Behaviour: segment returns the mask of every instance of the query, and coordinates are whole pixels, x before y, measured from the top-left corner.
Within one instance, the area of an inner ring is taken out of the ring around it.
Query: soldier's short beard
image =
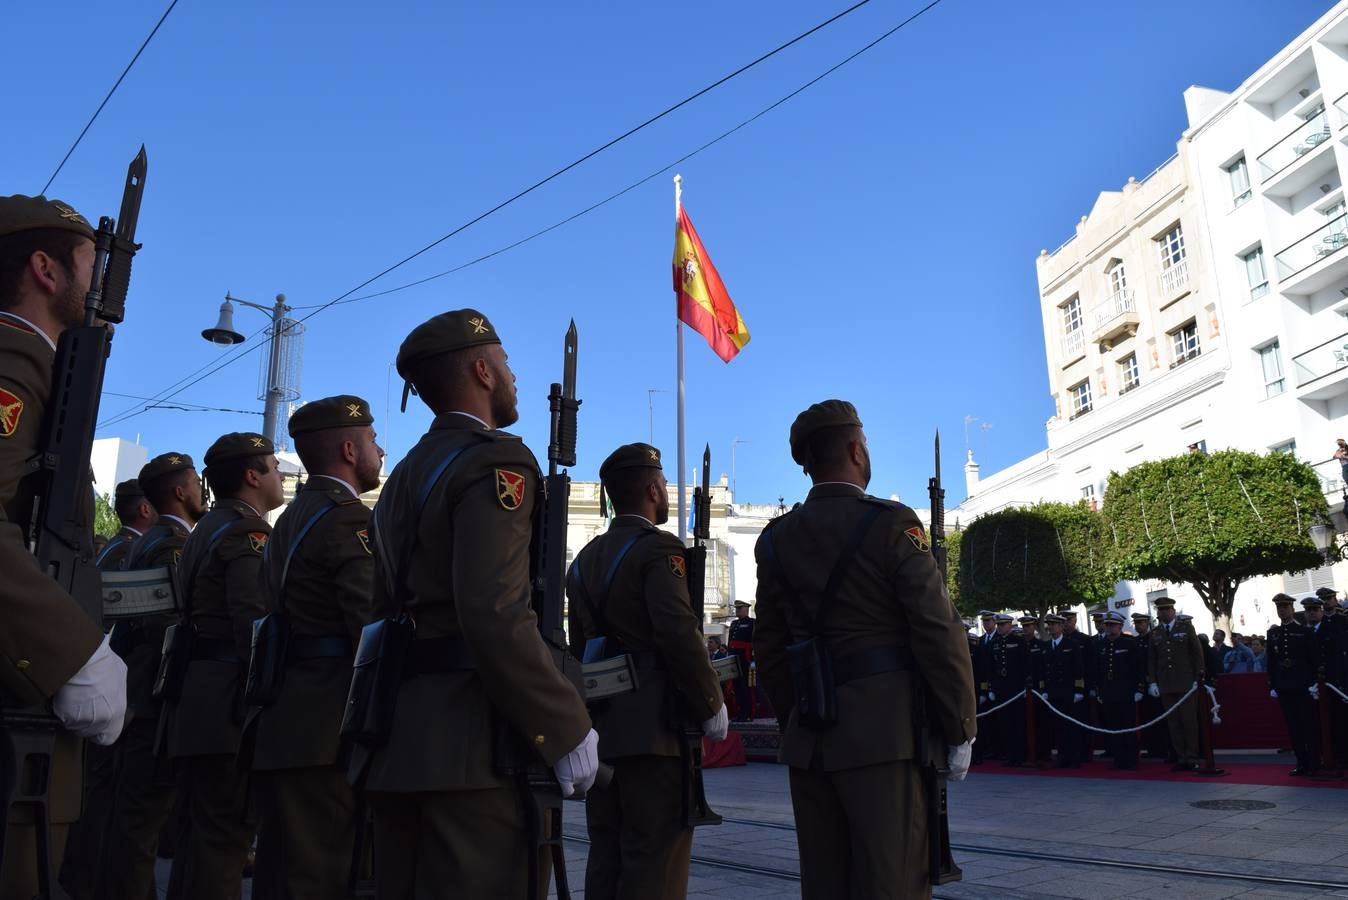
[[[63,328],[71,328],[80,326],[84,324],[84,300],[86,292],[85,288],[77,284],[72,270],[67,269],[68,283],[66,290],[61,296],[53,301],[53,314]]]
[[[499,429],[514,424],[518,419],[517,398],[513,383],[507,372],[503,371],[503,367],[497,367],[497,383],[491,395],[491,406],[494,427]]]

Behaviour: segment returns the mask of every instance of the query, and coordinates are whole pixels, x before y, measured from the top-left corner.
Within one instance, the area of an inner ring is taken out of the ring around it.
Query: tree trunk
[[[1224,631],[1228,636],[1232,633],[1231,626],[1232,622],[1231,618],[1236,592],[1241,580],[1217,576],[1194,584],[1195,588],[1204,602],[1205,606],[1213,616],[1215,627]]]

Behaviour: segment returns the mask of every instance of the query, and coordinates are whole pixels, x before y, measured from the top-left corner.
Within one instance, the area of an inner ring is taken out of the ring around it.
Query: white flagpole
[[[678,535],[681,541],[687,543],[686,481],[685,448],[685,404],[683,324],[676,304],[676,378],[677,438],[678,503],[677,507],[678,521]],[[675,190],[676,229],[681,209],[681,175],[677,174],[673,178]]]

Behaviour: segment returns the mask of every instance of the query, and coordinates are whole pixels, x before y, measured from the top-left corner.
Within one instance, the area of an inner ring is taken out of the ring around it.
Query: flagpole
[[[678,536],[686,544],[687,536],[685,430],[684,342],[683,337],[683,323],[677,307],[678,300],[676,295],[676,393],[677,423],[676,434],[677,446]],[[676,174],[673,179],[675,192],[676,229],[678,224],[681,207],[681,175]]]

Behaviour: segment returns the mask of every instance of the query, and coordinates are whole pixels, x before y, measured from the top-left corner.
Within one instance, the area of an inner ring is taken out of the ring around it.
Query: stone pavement
[[[950,786],[950,808],[955,856],[964,871],[964,881],[935,889],[940,898],[1159,897],[1261,899],[1312,895],[1348,897],[1348,793],[1334,789],[1268,787],[1225,784],[1219,779],[1172,782],[1118,781],[997,774],[976,769],[966,782]],[[776,828],[732,822],[696,831],[688,896],[699,898],[757,898],[798,896],[797,854],[785,768],[758,763],[705,772],[711,806],[728,819],[777,824]],[[1332,882],[1339,888],[1303,888],[1193,875],[1198,870]],[[586,843],[569,839],[566,849],[573,896],[581,900]],[[1191,803],[1211,800],[1267,802],[1273,806],[1250,811],[1194,808]],[[1041,861],[975,852],[961,847],[1008,852],[1026,851],[1067,857],[1079,863]],[[584,814],[579,804],[567,804],[567,835],[584,839]],[[1181,872],[1157,873],[1100,866],[1103,861],[1165,865]],[[715,863],[756,866],[769,872],[747,873],[715,867]],[[160,887],[167,882],[167,866],[160,863]]]

